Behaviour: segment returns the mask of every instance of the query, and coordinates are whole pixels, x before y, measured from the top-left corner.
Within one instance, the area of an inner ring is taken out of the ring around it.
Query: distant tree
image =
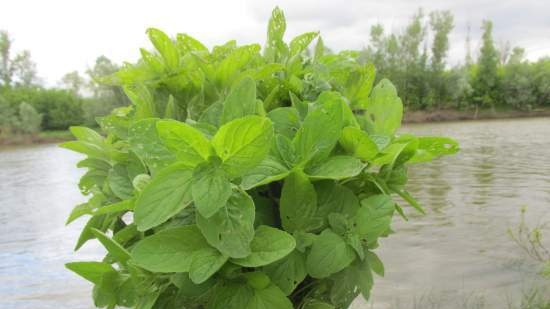
[[[9,87],[11,84],[13,73],[11,65],[10,54],[11,50],[12,40],[9,35],[6,31],[0,31],[0,78],[4,86]]]
[[[449,47],[449,40],[448,38],[449,34],[454,27],[454,18],[450,11],[435,11],[430,14],[430,25],[434,34],[433,42],[431,50],[432,52],[432,59],[431,64],[434,72],[442,72],[445,68],[445,60]]]
[[[494,106],[495,100],[497,96],[498,79],[497,70],[499,60],[498,53],[493,43],[492,32],[493,25],[491,21],[485,20],[482,27],[483,31],[482,40],[482,46],[480,50],[480,54],[477,65],[478,66],[474,82],[474,95],[473,100],[478,105]]]
[[[498,48],[499,64],[501,65],[505,65],[509,59],[511,55],[512,47],[511,49],[511,44],[509,41],[505,41],[501,40],[498,44]]]
[[[29,86],[34,85],[37,81],[37,74],[36,65],[31,59],[31,55],[29,50],[25,50],[20,53],[13,59],[11,64],[13,73],[17,80],[17,84],[23,86]]]
[[[37,112],[35,108],[31,105],[25,102],[24,102],[19,105],[19,116],[20,120],[19,124],[20,130],[24,133],[30,134],[34,134],[39,132],[41,128],[42,119],[42,115]]]
[[[11,56],[12,40],[6,31],[0,31],[0,78],[4,87],[11,87],[15,76],[18,85],[25,86],[29,86],[35,84],[37,81],[37,75],[36,64],[32,61],[30,51],[26,50],[19,53],[12,59]]]
[[[73,71],[65,74],[62,78],[60,84],[61,82],[62,87],[71,91],[75,94],[80,94],[82,89],[85,85],[86,84],[86,80],[80,75],[78,71]]]
[[[421,45],[425,38],[427,32],[425,27],[422,22],[424,15],[422,10],[418,10],[416,14],[414,14],[410,22],[405,29],[404,33],[399,37],[402,67],[404,71],[401,80],[400,91],[402,99],[404,100],[406,104],[415,105],[420,105],[419,98],[424,87],[422,75],[423,75],[425,68],[421,59]]]
[[[430,14],[430,25],[434,35],[431,51],[432,51],[431,65],[432,73],[432,86],[437,103],[441,105],[447,96],[448,88],[452,87],[445,79],[445,74],[443,74],[446,64],[445,58],[446,59],[449,48],[449,34],[454,26],[454,18],[450,11],[435,11]]]
[[[96,118],[106,115],[112,110],[117,107],[129,105],[128,99],[121,88],[119,86],[112,82],[113,74],[119,70],[119,66],[117,65],[104,55],[97,58],[93,67],[87,70],[87,73],[90,79],[90,83],[89,86],[94,96],[90,99],[84,100],[82,108],[84,112],[85,123],[90,126],[96,125]]]
[[[522,62],[523,62],[525,55],[525,49],[520,47],[514,47],[512,50],[510,57],[508,59],[508,64],[518,64]]]

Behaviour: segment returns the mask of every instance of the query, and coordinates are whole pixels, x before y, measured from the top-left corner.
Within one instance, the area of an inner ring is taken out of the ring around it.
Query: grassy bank
[[[0,136],[0,146],[5,145],[17,145],[36,144],[53,143],[65,141],[73,139],[71,133],[67,130],[58,130],[54,131],[44,131],[33,135],[21,134],[13,134],[6,136]]]

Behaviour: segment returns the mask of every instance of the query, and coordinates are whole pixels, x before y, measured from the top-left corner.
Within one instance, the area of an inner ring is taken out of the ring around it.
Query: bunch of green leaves
[[[99,121],[104,135],[83,127],[72,127],[76,139],[61,146],[87,155],[77,166],[87,169],[79,184],[81,191],[91,197],[88,202],[77,206],[70,215],[69,222],[86,215],[90,217],[77,243],[76,250],[90,239],[98,239],[108,252],[102,261],[68,263],[68,268],[94,284],[93,296],[96,307],[242,309],[347,308],[359,293],[368,299],[373,283],[373,272],[383,276],[385,268],[375,252],[380,239],[392,233],[390,225],[395,213],[406,215],[394,198],[422,211],[418,202],[405,190],[408,166],[457,152],[458,146],[452,139],[397,134],[404,109],[394,86],[386,79],[373,87],[374,67],[359,63],[356,52],[326,53],[317,32],[304,33],[287,43],[282,39],[286,26],[283,12],[276,8],[269,23],[266,46],[261,54],[259,45],[238,46],[234,40],[210,49],[188,35],[179,33],[174,41],[159,30],[149,28],[148,33],[156,51],[142,50],[142,59],[135,64],[127,64],[107,82],[122,84],[133,105],[117,109]],[[316,38],[317,43],[311,56],[307,48]]]

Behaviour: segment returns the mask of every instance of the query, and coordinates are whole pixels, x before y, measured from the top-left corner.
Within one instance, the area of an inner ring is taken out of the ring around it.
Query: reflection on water
[[[411,168],[409,189],[427,208],[427,216],[420,216],[411,212],[409,223],[397,218],[394,228],[398,233],[382,243],[379,253],[386,265],[386,278],[376,278],[372,304],[358,300],[353,308],[414,308],[414,304],[436,304],[432,305],[417,305],[416,308],[462,308],[465,302],[481,303],[487,308],[505,308],[509,301],[517,300],[523,288],[528,287],[534,280],[533,268],[525,263],[523,254],[507,237],[505,229],[519,220],[519,206],[528,205],[531,221],[550,219],[550,119],[520,120],[433,124],[408,126],[404,130],[423,135],[445,135],[454,137],[460,141],[462,150],[458,155],[433,162],[419,169]],[[81,173],[74,166],[79,156],[51,145],[0,149],[0,283],[0,308],[30,309],[39,308],[92,308],[90,297],[90,285],[64,269],[63,264],[74,259],[91,260],[101,258],[104,251],[91,241],[77,254],[71,252],[83,223],[82,219],[65,228],[64,222],[72,207],[83,199],[75,186]]]
[[[79,157],[52,144],[28,147],[0,149],[0,308],[28,309],[43,308],[92,308],[90,297],[90,285],[66,270],[63,265],[67,262],[75,259],[72,250],[84,222],[79,221],[65,228],[64,223],[72,207],[83,200],[75,185],[81,174],[74,166]],[[79,259],[96,259],[103,253],[97,244],[90,244],[77,255]]]
[[[438,160],[420,168],[411,168],[409,189],[424,205],[428,212],[426,216],[413,215],[409,223],[397,218],[394,228],[397,233],[384,242],[378,251],[386,266],[386,278],[377,278],[372,299],[368,306],[358,299],[354,308],[467,308],[507,308],[509,303],[517,303],[525,290],[537,283],[535,269],[516,246],[511,242],[506,233],[507,228],[519,222],[519,207],[528,205],[531,222],[550,221],[550,118],[536,119],[411,125],[403,129],[421,135],[445,135],[455,137],[462,144],[459,155]],[[546,284],[544,293],[550,294],[550,287]]]

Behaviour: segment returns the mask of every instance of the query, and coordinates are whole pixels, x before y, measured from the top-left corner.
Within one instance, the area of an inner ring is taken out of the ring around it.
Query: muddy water
[[[518,223],[520,206],[528,205],[528,220],[534,223],[545,220],[550,221],[550,118],[535,119],[411,125],[403,130],[424,135],[449,135],[459,140],[462,149],[459,155],[439,160],[420,169],[411,168],[409,190],[426,206],[427,216],[418,216],[411,212],[409,223],[397,218],[394,227],[398,233],[383,241],[378,251],[386,266],[386,278],[377,278],[372,299],[368,304],[361,300],[356,301],[353,308],[505,308],[510,303],[517,303],[523,293],[539,283],[536,279],[536,269],[506,234],[507,228]],[[72,207],[84,199],[77,190],[76,184],[82,172],[73,167],[80,157],[50,144],[26,147],[0,148],[0,308],[28,309],[71,308],[92,308],[90,297],[90,285],[64,269],[63,264],[69,261],[101,258],[103,250],[90,241],[76,256],[72,250],[84,221],[80,220],[65,228],[64,222]]]

